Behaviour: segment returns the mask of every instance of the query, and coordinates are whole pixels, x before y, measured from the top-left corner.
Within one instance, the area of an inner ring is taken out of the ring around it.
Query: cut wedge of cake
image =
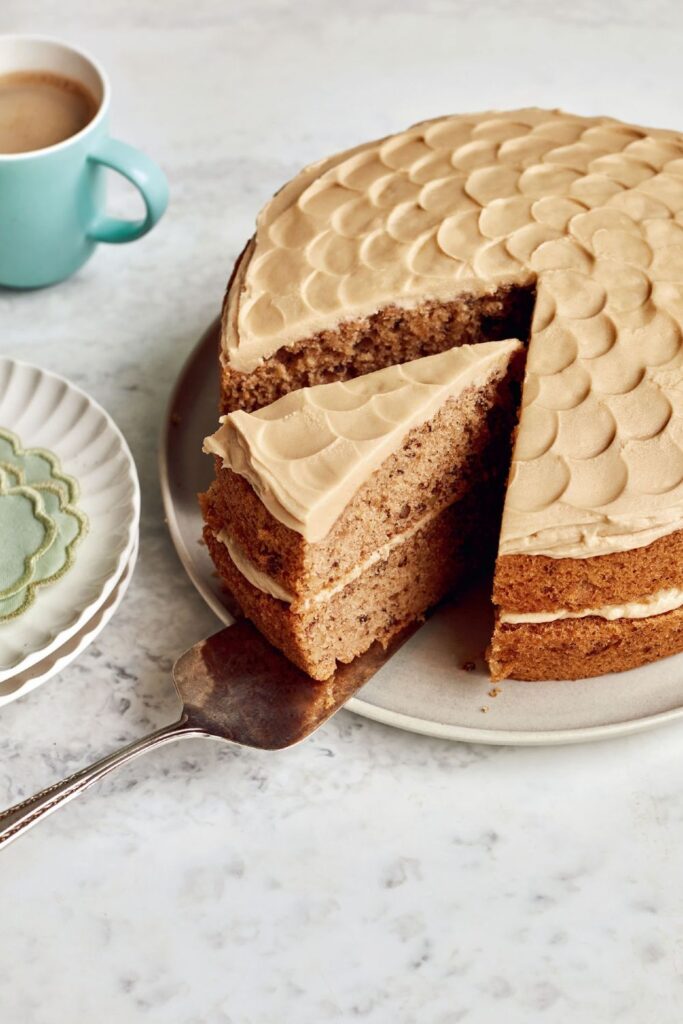
[[[378,640],[385,643],[398,631],[475,574],[492,565],[496,547],[502,495],[516,413],[524,345],[514,340],[461,347],[355,378],[296,391],[255,412],[235,411],[224,418],[218,432],[205,440],[204,450],[216,456],[217,478],[201,501],[206,523],[204,537],[222,579],[243,610],[271,642],[313,677],[322,680],[332,675],[337,661],[348,662]]]

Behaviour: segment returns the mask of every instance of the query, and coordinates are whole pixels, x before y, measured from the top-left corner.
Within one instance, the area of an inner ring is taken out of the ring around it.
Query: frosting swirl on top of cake
[[[464,293],[491,292],[502,284],[536,282],[537,292],[521,416],[501,535],[500,554],[545,554],[554,557],[585,557],[643,546],[683,526],[683,135],[555,111],[528,109],[441,118],[343,153],[304,170],[261,211],[255,237],[240,264],[227,302],[223,330],[223,356],[235,370],[248,372],[279,349],[391,304],[410,308],[431,299],[449,301]]]
[[[296,390],[254,413],[236,411],[223,418],[218,432],[204,440],[204,451],[219,456],[225,466],[244,477],[274,517],[313,543],[325,537],[352,497],[386,459],[398,449],[409,432],[431,419],[448,399],[488,380],[496,371],[504,372],[511,354],[522,346],[517,340],[461,347],[345,381]]]
[[[651,282],[675,280],[681,257],[669,249],[681,246],[681,229],[675,215],[683,208],[683,140],[678,133],[630,126],[609,118],[590,118],[533,109],[447,117],[420,124],[391,137],[362,145],[304,169],[263,208],[236,292],[236,323],[226,323],[223,338],[229,364],[246,373],[278,349],[388,304],[413,306],[429,298],[452,298],[462,291],[491,290],[499,284],[548,277],[544,319],[551,315],[552,303],[558,315],[582,320],[600,314],[607,296],[619,313],[634,310],[648,299]],[[610,274],[616,263],[629,274]]]

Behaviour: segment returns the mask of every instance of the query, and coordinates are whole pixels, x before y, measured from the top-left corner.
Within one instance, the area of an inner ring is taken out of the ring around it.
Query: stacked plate
[[[137,557],[140,500],[139,485],[134,462],[124,438],[108,414],[85,393],[62,378],[29,365],[9,359],[0,359],[0,430],[10,432],[18,438],[23,450],[38,448],[54,453],[64,474],[77,480],[80,490],[78,505],[89,521],[87,532],[76,548],[73,564],[58,580],[45,587],[39,587],[34,602],[18,616],[0,622],[0,706],[30,691],[72,661],[98,634],[111,617],[126,591]]]

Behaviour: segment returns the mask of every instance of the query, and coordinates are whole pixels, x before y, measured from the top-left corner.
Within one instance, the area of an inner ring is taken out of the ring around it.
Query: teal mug
[[[33,288],[53,284],[70,276],[90,258],[98,242],[120,243],[134,241],[148,232],[162,216],[168,202],[168,184],[161,169],[140,151],[108,136],[110,89],[105,73],[91,57],[53,39],[25,36],[0,36],[0,75],[21,71],[49,72],[81,82],[97,102],[97,112],[85,127],[62,142],[29,152],[0,154],[0,285],[15,288]],[[106,215],[106,168],[125,176],[139,191],[145,204],[145,216],[137,221],[112,218]]]

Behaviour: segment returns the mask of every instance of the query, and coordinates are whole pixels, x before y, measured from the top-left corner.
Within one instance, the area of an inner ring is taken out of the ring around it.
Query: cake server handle
[[[126,764],[142,754],[175,740],[209,735],[195,725],[190,725],[185,715],[177,721],[139,739],[73,774],[67,778],[46,788],[29,798],[5,810],[0,812],[0,850],[45,817],[88,789],[93,784],[115,769]]]

